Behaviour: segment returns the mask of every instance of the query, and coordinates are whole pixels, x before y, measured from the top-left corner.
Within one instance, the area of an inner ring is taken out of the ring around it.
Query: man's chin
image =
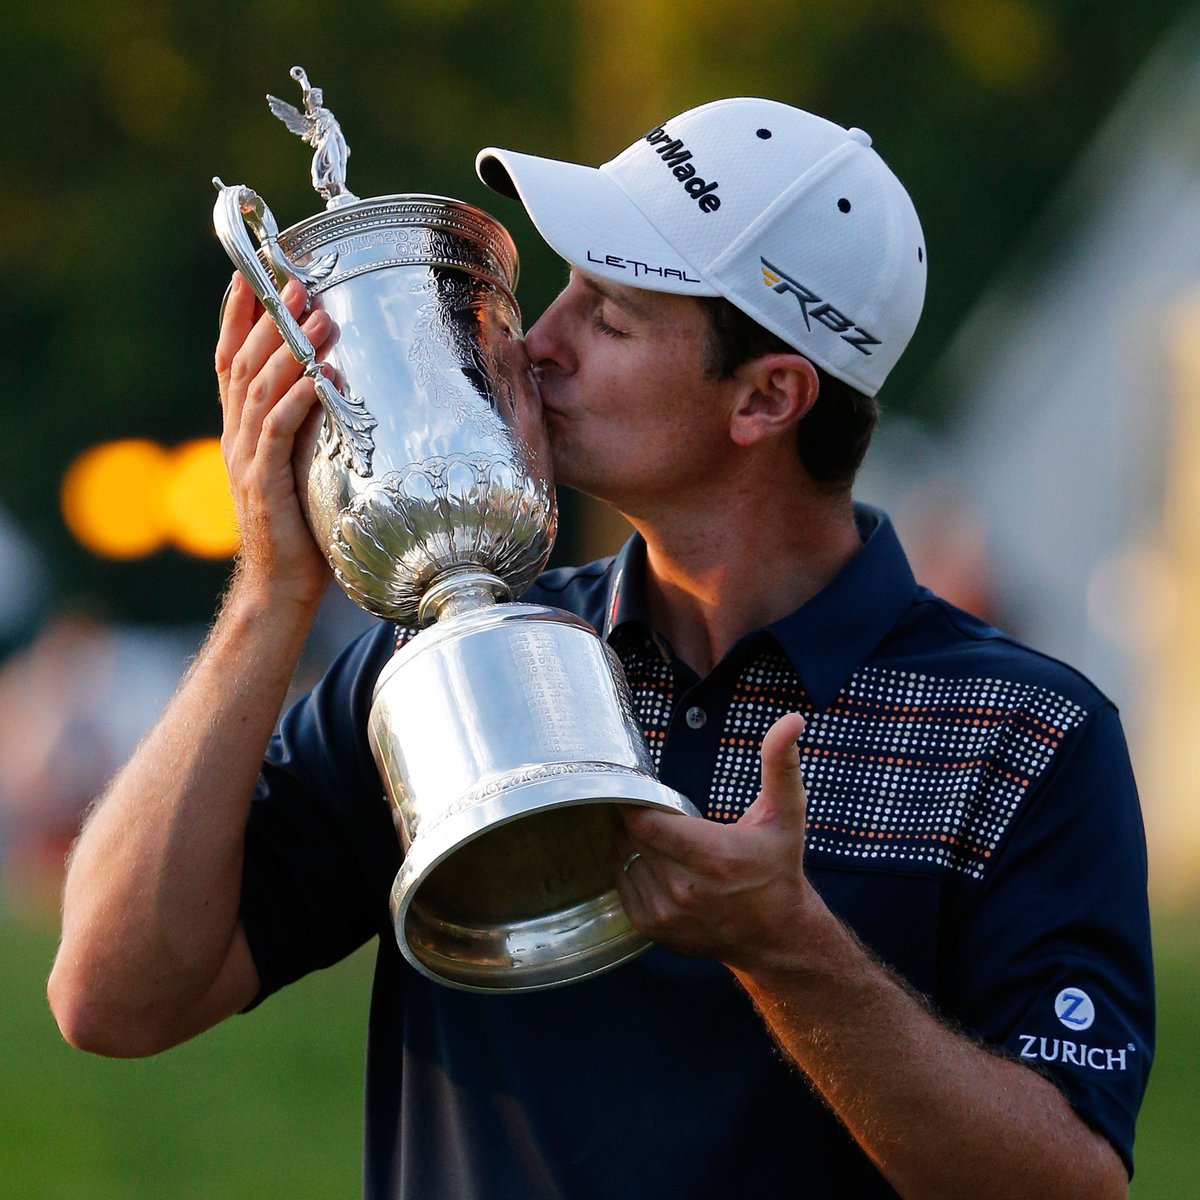
[[[589,495],[595,495],[593,490],[600,481],[596,477],[595,454],[589,454],[567,438],[560,426],[557,432],[552,422],[548,426],[548,439],[551,465],[556,486],[564,486]]]
[[[564,457],[555,456],[552,444],[551,457],[553,468],[553,479],[556,487],[567,487],[579,492],[587,492],[586,483],[580,479],[579,474],[571,469],[570,460]]]
[[[564,439],[556,435],[553,421],[548,419],[546,424],[547,442],[549,449],[549,454],[556,484],[570,483],[566,477],[572,474],[571,467],[571,455]]]

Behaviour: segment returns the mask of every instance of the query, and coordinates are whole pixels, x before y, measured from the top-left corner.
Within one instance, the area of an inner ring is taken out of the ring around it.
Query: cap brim
[[[661,235],[605,170],[488,146],[477,155],[476,169],[480,179],[492,189],[521,201],[542,238],[567,262],[597,276],[640,288],[682,294],[713,296],[720,294]]]

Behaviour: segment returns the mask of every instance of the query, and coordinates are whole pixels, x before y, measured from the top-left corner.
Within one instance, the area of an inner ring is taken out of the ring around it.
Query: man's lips
[[[547,400],[547,392],[553,381],[541,367],[536,365],[531,368],[531,374],[534,385],[538,393],[542,412],[543,420],[553,417],[563,417],[564,413]]]
[[[548,402],[543,397],[542,404],[542,410],[544,418],[555,417],[561,417],[565,414]]]

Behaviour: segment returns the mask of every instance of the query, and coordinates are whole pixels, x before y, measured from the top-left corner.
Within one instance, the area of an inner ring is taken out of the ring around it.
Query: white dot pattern
[[[802,765],[808,796],[808,849],[842,859],[948,868],[980,880],[1025,796],[1047,769],[1064,736],[1087,716],[1084,709],[1048,689],[1007,680],[975,677],[953,678],[873,667],[862,667],[828,708],[817,712],[787,658],[775,648],[760,655],[739,677],[726,712],[707,803],[707,817],[722,821],[736,821],[758,794],[760,782],[759,750],[767,729],[785,712],[800,711],[808,724],[802,743]],[[655,760],[660,761],[675,687],[668,666],[657,654],[633,646],[632,639],[620,651]]]
[[[808,795],[808,850],[845,860],[944,867],[980,880],[1026,795],[1046,771],[1066,734],[1084,720],[1087,711],[1060,695],[1037,685],[984,677],[954,678],[868,666],[858,670],[829,707],[817,712],[786,656],[773,647],[759,655],[739,676],[724,716],[706,809],[709,819],[735,822],[757,796],[760,783],[759,750],[766,731],[784,712],[801,711],[808,724],[801,745],[803,774]],[[645,632],[620,629],[611,641],[624,667],[637,715],[656,768],[660,767],[677,690],[671,666]],[[417,632],[404,630],[397,636],[398,647]]]
[[[635,714],[641,726],[656,769],[661,767],[662,753],[667,734],[676,692],[672,668],[650,639],[626,636],[623,630],[618,630],[612,640],[613,648],[621,660],[632,696]]]
[[[758,794],[760,783],[760,748],[765,733],[778,718],[790,711],[800,711],[810,722],[813,707],[790,663],[780,652],[773,650],[764,654],[740,676],[727,710],[711,785],[707,814],[713,820],[736,821]]]
[[[713,788],[714,817],[734,819],[758,793],[758,748],[769,724],[790,708],[803,712],[808,722],[802,745],[802,768],[809,796],[808,847],[844,858],[948,867],[980,880],[1026,794],[1048,768],[1065,735],[1087,716],[1083,708],[1047,689],[1013,681],[980,677],[954,678],[872,667],[861,668],[829,707],[816,713],[783,655],[773,651],[743,673],[730,708]]]

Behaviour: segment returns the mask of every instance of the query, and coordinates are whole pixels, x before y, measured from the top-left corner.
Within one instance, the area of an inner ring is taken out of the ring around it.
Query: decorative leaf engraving
[[[531,584],[549,553],[555,527],[553,493],[543,480],[524,475],[511,460],[483,453],[435,456],[385,474],[354,499],[333,528],[329,553],[342,586],[362,607],[389,620],[415,621],[421,598],[432,580],[447,569],[465,566],[493,572],[518,594]]]
[[[314,363],[308,372],[315,382],[318,395],[324,408],[325,420],[319,450],[329,457],[342,456],[350,468],[363,478],[371,477],[374,446],[372,431],[378,424],[361,398],[343,395],[326,376],[320,373],[320,364]]]

